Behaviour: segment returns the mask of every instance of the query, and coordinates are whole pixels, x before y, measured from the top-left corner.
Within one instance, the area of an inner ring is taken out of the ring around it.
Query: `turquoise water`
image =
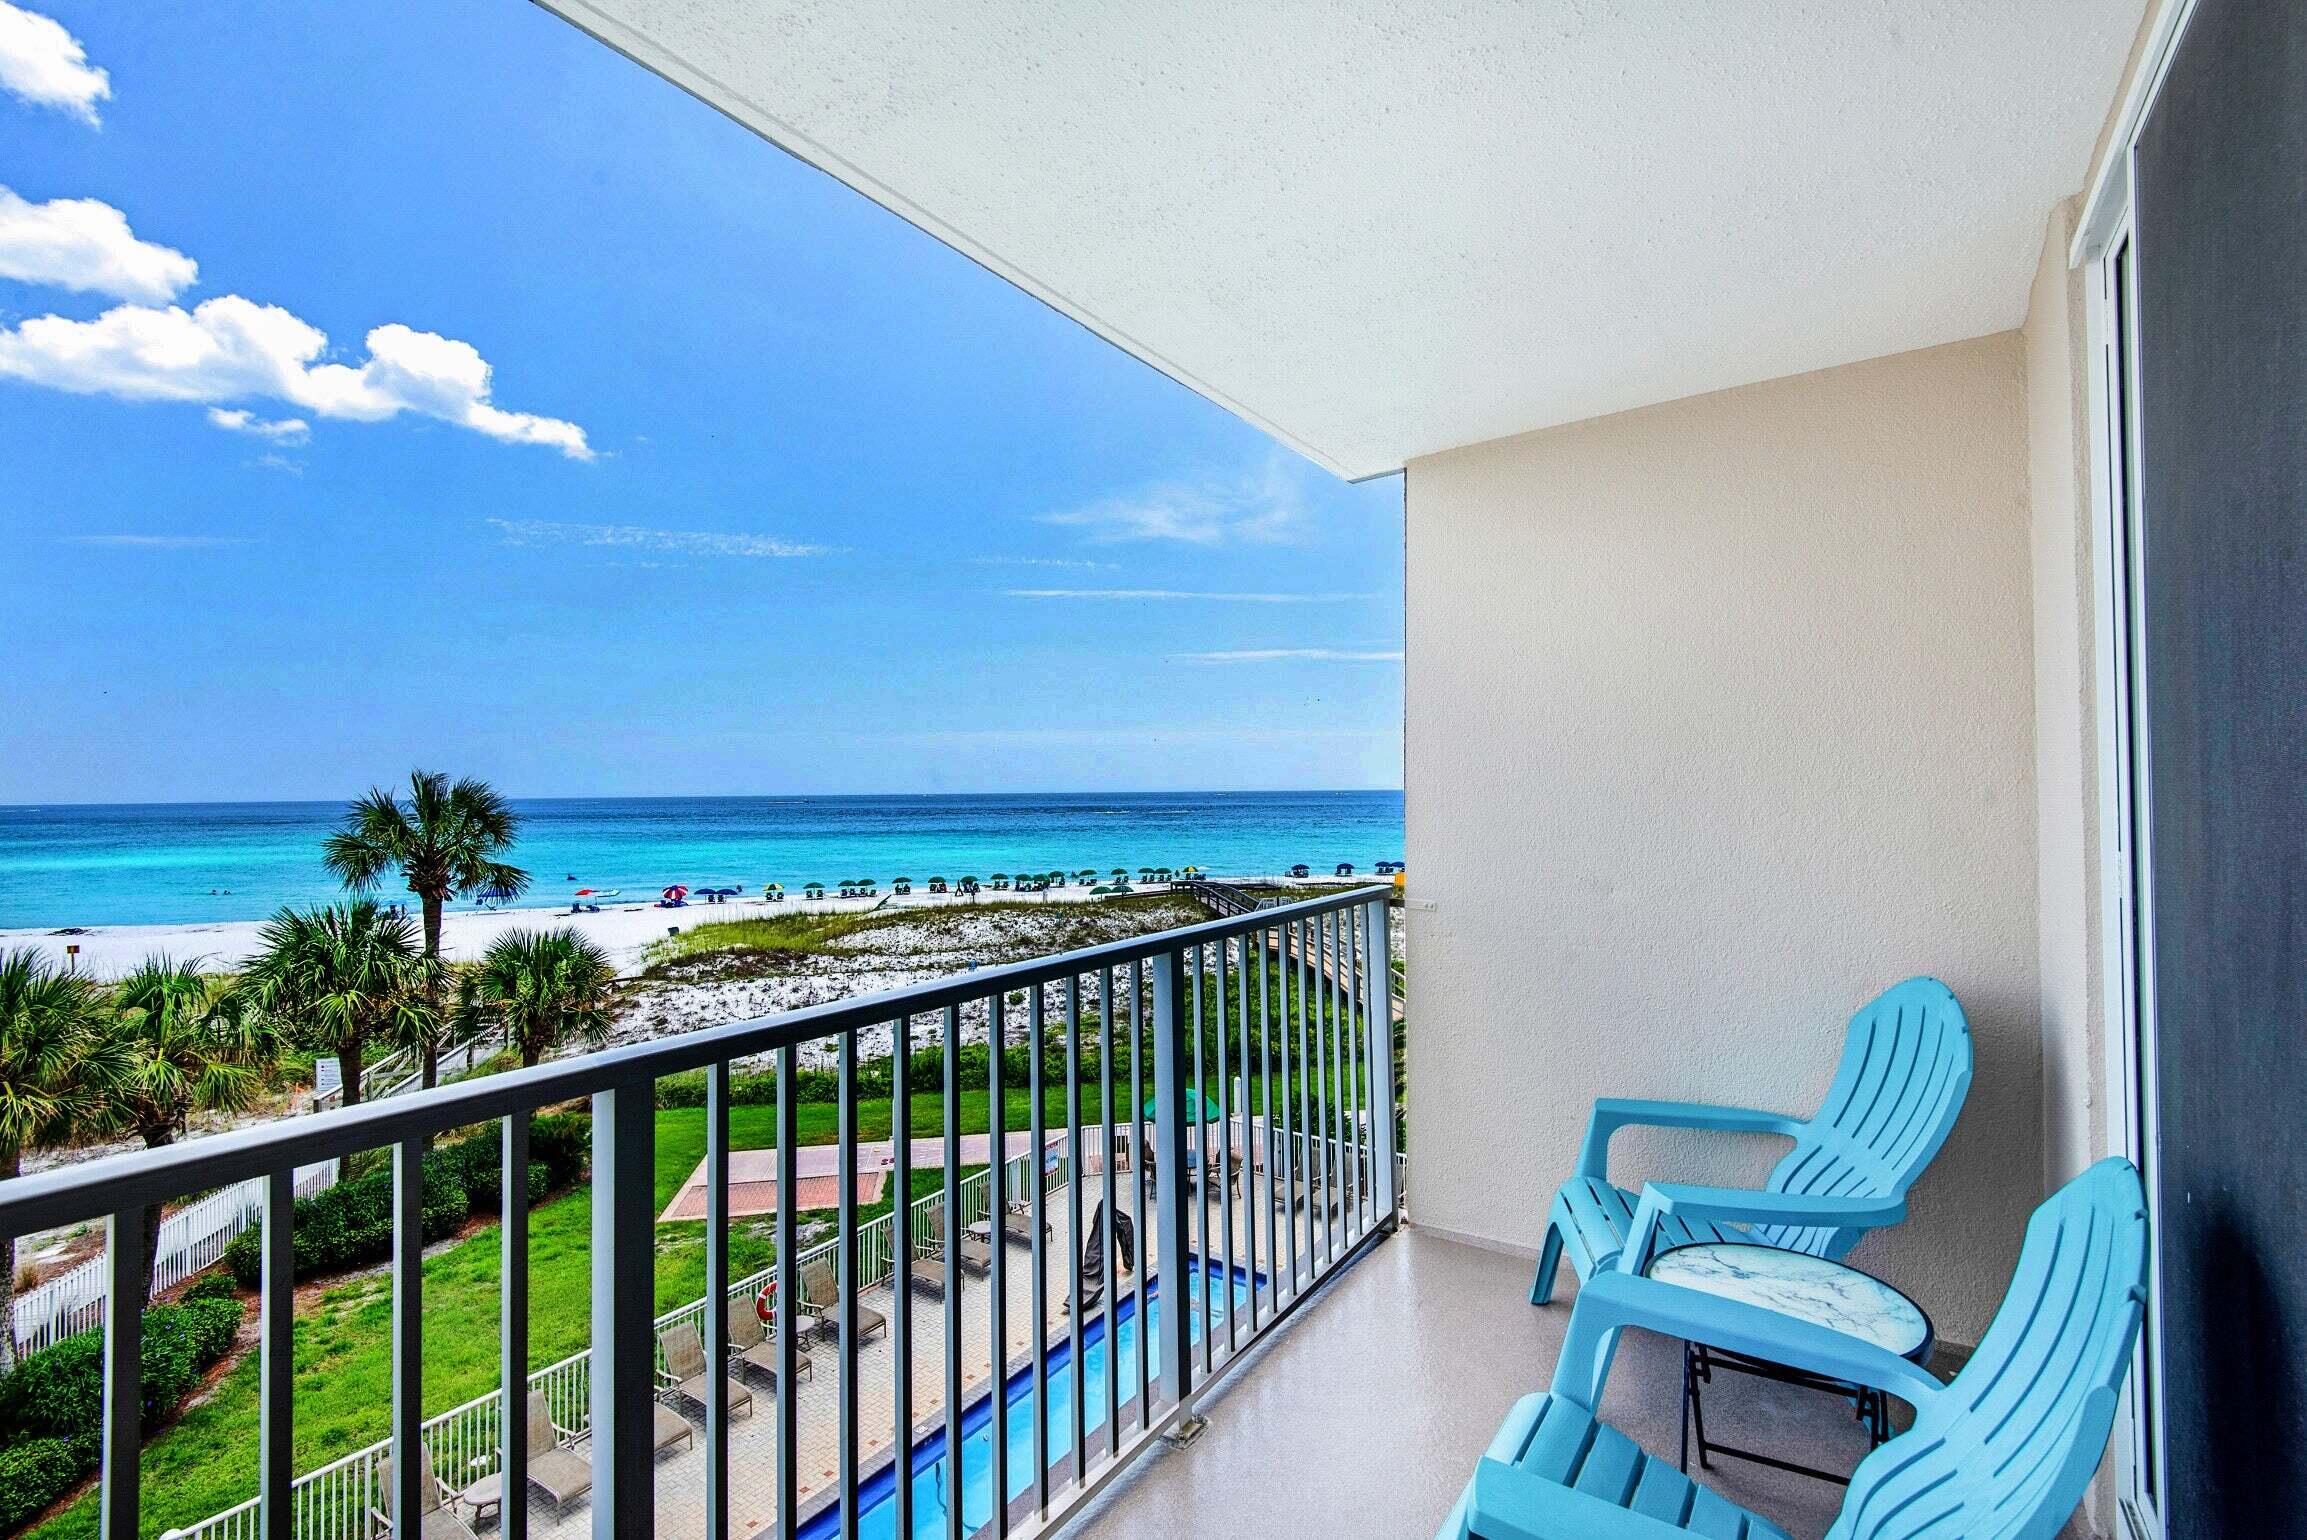
[[[1102,1311],[1084,1320],[1083,1361],[1084,1425],[1094,1448],[1101,1444],[1106,1415],[1107,1377],[1118,1359],[1117,1401],[1125,1406],[1139,1391],[1138,1348],[1140,1326],[1132,1294],[1116,1299],[1115,1351],[1109,1354]],[[991,1434],[993,1399],[989,1393],[965,1414],[961,1452],[964,1531],[973,1533],[991,1522],[993,1485]],[[921,1440],[912,1453],[915,1540],[935,1540],[946,1533],[947,1494],[953,1477],[942,1431]],[[1030,1369],[1011,1376],[1004,1389],[1007,1455],[1004,1491],[1010,1501],[1033,1487],[1035,1399]],[[1047,1440],[1053,1465],[1072,1454],[1073,1394],[1069,1342],[1051,1352],[1048,1364]],[[861,1540],[896,1540],[892,1469],[860,1486],[858,1532]],[[1222,1330],[1228,1311],[1247,1304],[1253,1284],[1248,1274],[1236,1268],[1230,1296],[1223,1287],[1214,1288],[1207,1301],[1213,1325]],[[800,1527],[801,1540],[827,1540],[838,1532],[838,1509],[830,1509]],[[1162,1304],[1157,1284],[1148,1286],[1146,1326],[1158,1333]],[[1199,1343],[1204,1319],[1198,1310],[1191,1320],[1190,1341]],[[1212,1262],[1205,1267],[1214,1282],[1224,1279],[1223,1266]],[[1147,1339],[1149,1366],[1154,1355],[1154,1339]]]
[[[1065,794],[905,797],[570,799],[516,801],[525,823],[511,859],[533,874],[525,904],[563,908],[576,887],[621,888],[628,899],[650,896],[667,884],[758,887],[871,876],[880,881],[1062,869],[1198,865],[1218,874],[1268,873],[1303,862],[1324,873],[1347,861],[1363,871],[1404,854],[1400,791],[1310,792]],[[344,805],[330,802],[0,807],[0,927],[135,924],[261,918],[284,903],[307,904],[339,896],[318,855]]]

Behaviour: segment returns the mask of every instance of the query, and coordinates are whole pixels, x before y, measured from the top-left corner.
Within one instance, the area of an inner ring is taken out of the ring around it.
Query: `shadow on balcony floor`
[[[1157,1452],[1101,1499],[1073,1532],[1082,1540],[1152,1540],[1186,1534],[1234,1534],[1279,1537],[1428,1537],[1443,1519],[1510,1404],[1548,1381],[1569,1315],[1570,1277],[1552,1307],[1529,1306],[1530,1263],[1406,1229],[1342,1275],[1307,1312],[1205,1404],[1210,1427],[1191,1448]],[[1865,1452],[1864,1436],[1844,1407],[1824,1396],[1733,1376],[1720,1378],[1705,1397],[1710,1435],[1829,1469],[1849,1470]],[[1616,1359],[1605,1415],[1654,1453],[1673,1458],[1678,1440],[1679,1345],[1644,1334],[1629,1334]],[[1798,1537],[1823,1536],[1842,1501],[1840,1487],[1720,1458],[1705,1480],[1723,1496],[1777,1521]]]

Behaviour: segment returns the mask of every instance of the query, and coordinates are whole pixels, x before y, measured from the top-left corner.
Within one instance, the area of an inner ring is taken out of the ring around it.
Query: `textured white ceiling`
[[[2079,188],[2141,13],[2142,0],[1544,0],[1532,3],[1024,0],[542,0],[550,7],[1343,475],[1378,474],[1425,453],[1645,404],[2016,326],[2050,206]]]

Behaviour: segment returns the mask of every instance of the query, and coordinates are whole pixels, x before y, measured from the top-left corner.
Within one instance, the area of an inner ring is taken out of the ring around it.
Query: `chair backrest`
[[[1868,1456],[1858,1468],[1830,1540],[1911,1540],[1915,1537],[1960,1536],[1967,1540],[2051,1540],[2070,1517],[2098,1468],[2138,1332],[2148,1285],[2148,1240],[2144,1195],[2138,1171],[2120,1158],[2102,1161],[2069,1183],[2034,1212],[2011,1285],[1983,1341],[1953,1383],[1919,1412],[1913,1428]]]
[[[693,1325],[682,1323],[668,1329],[660,1335],[660,1349],[667,1372],[681,1379],[687,1379],[703,1373],[705,1368],[701,1337]]]
[[[741,1351],[752,1348],[766,1340],[767,1329],[758,1312],[758,1308],[752,1300],[745,1298],[728,1300],[726,1309],[729,1341]]]
[[[441,1506],[436,1478],[433,1473],[429,1450],[420,1444],[423,1476],[419,1483],[419,1517],[439,1511]],[[397,1501],[394,1484],[394,1463],[390,1455],[379,1458],[377,1469],[377,1479],[386,1504],[392,1507],[397,1518]]]
[[[820,1260],[805,1265],[802,1270],[802,1300],[811,1306],[828,1307],[838,1303],[838,1288],[832,1263]]]
[[[1917,977],[1889,988],[1852,1016],[1840,1065],[1824,1103],[1765,1184],[1771,1191],[1841,1197],[1901,1196],[1937,1154],[1954,1126],[1972,1079],[1972,1043],[1966,1015],[1951,990],[1937,979]],[[1854,1228],[1759,1226],[1758,1236],[1772,1245],[1838,1259],[1865,1233]]]
[[[526,1422],[527,1426],[526,1439],[528,1451],[533,1454],[552,1448],[557,1444],[557,1436],[551,1420],[549,1408],[545,1395],[539,1391],[531,1390],[527,1397]]]

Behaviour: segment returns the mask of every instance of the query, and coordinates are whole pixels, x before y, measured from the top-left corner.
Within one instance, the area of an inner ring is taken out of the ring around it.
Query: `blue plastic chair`
[[[2053,1540],[2092,1480],[2107,1440],[2146,1298],[2147,1228],[2141,1179],[2129,1162],[2111,1158],[2092,1167],[2037,1208],[2011,1286],[1982,1343],[1954,1381],[1946,1386],[1910,1362],[1865,1342],[1765,1309],[1615,1271],[1600,1275],[1580,1292],[1551,1390],[1516,1403],[1437,1540],[1678,1540],[1690,1533],[1739,1540],[1785,1540],[1783,1530],[1690,1481],[1668,1460],[1656,1459],[1595,1416],[1619,1333],[1628,1326],[1706,1343],[1853,1384],[1879,1388],[1915,1407],[1914,1424],[1859,1463],[1830,1540]]]
[[[1907,1189],[1936,1155],[1954,1126],[1972,1078],[1972,1044],[1966,1016],[1951,990],[1934,978],[1913,978],[1892,987],[1853,1015],[1838,1071],[1820,1113],[1808,1122],[1769,1112],[1704,1104],[1604,1099],[1595,1103],[1576,1176],[1559,1190],[1552,1206],[1531,1296],[1534,1306],[1551,1300],[1559,1261],[1566,1250],[1582,1283],[1625,1256],[1625,1271],[1640,1272],[1654,1250],[1696,1242],[1734,1241],[1767,1244],[1839,1261],[1868,1229],[1903,1221]],[[1634,1125],[1785,1135],[1795,1142],[1761,1190],[1652,1183],[1640,1199],[1607,1180],[1608,1146],[1617,1129]]]

